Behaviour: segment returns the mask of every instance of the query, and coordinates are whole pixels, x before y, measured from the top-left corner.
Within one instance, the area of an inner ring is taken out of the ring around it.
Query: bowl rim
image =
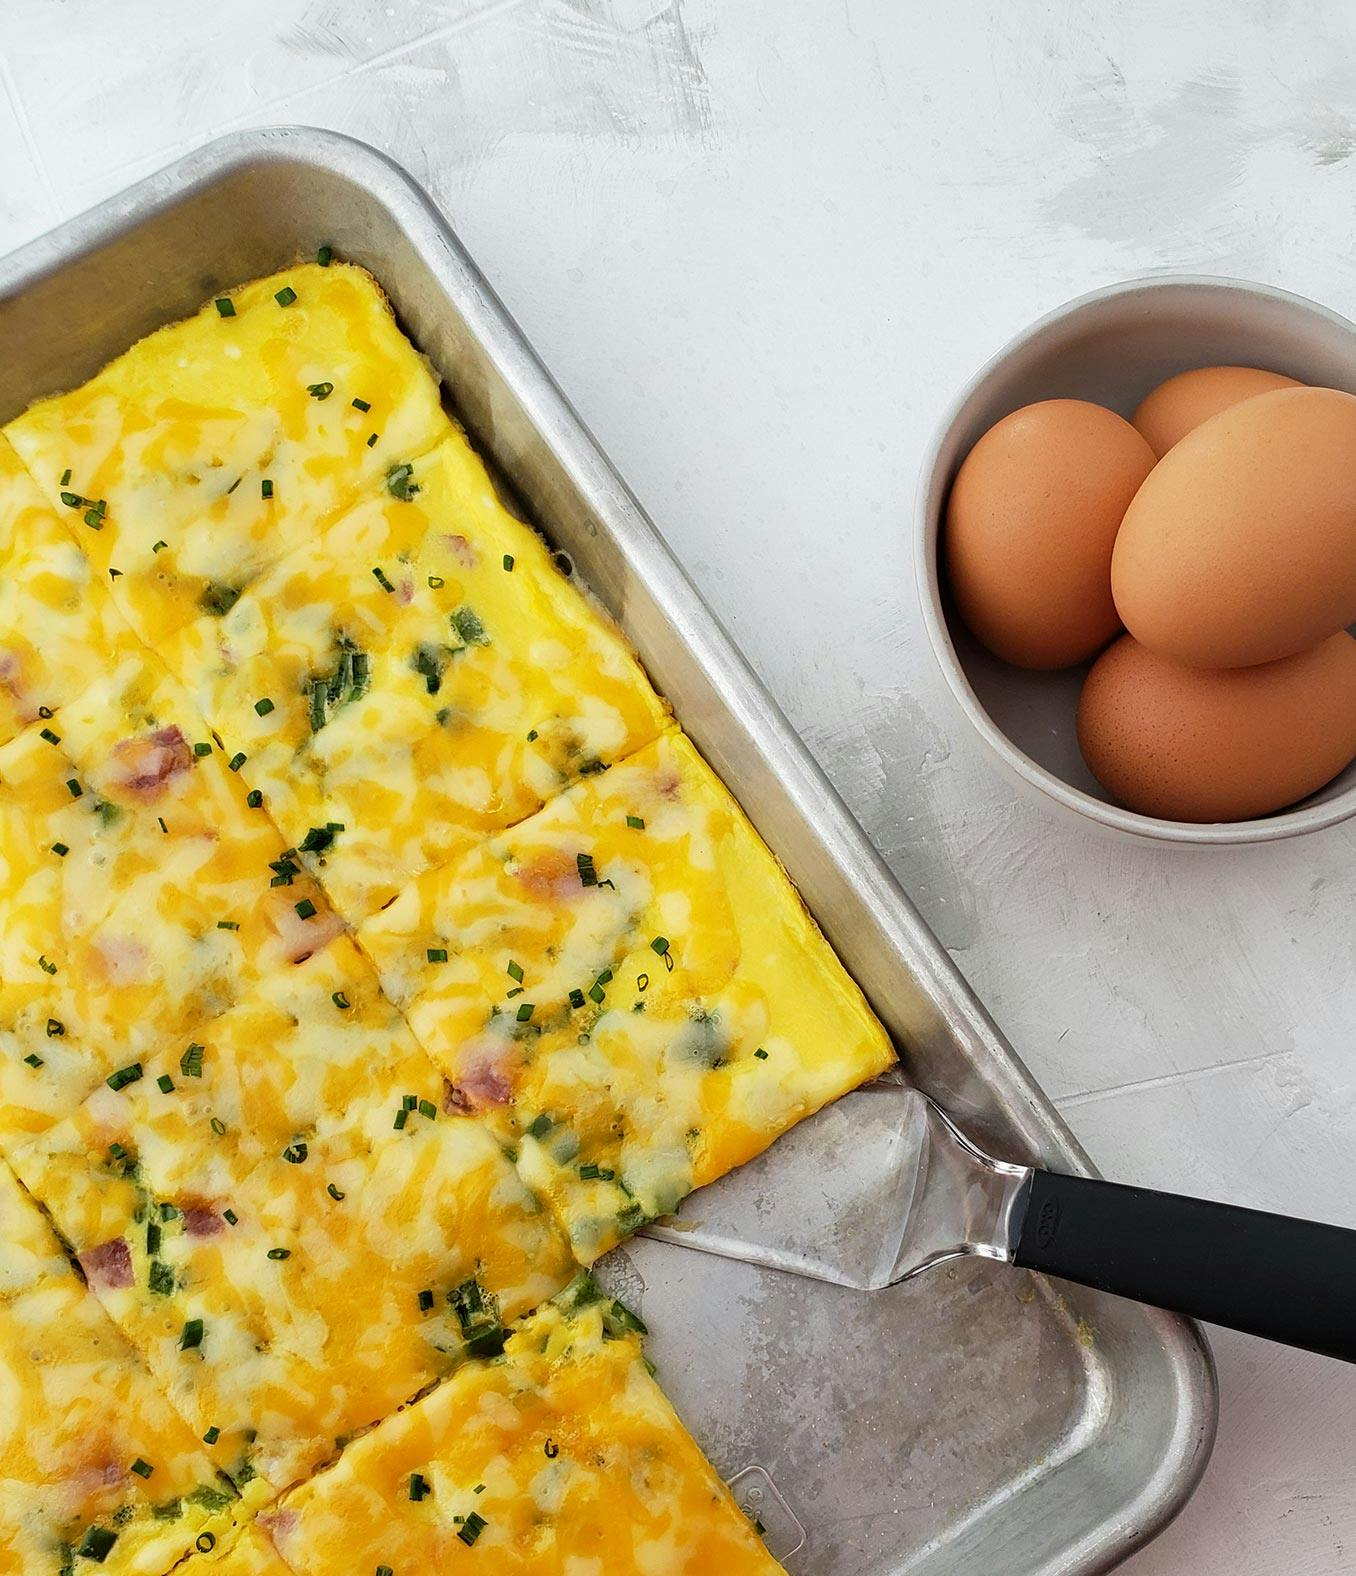
[[[949,402],[924,453],[916,487],[913,554],[915,577],[925,627],[933,654],[953,697],[977,733],[1005,766],[1056,802],[1108,828],[1137,837],[1184,845],[1219,846],[1265,843],[1331,827],[1356,815],[1356,784],[1329,800],[1265,817],[1234,822],[1200,823],[1172,820],[1123,809],[1075,787],[1021,751],[990,717],[969,681],[952,640],[943,603],[938,555],[944,495],[952,477],[937,476],[942,453],[967,404],[1013,356],[1066,320],[1116,297],[1171,288],[1207,289],[1265,299],[1318,318],[1340,333],[1356,336],[1356,323],[1321,303],[1281,288],[1225,276],[1164,271],[1131,277],[1075,296],[1030,322],[984,362]]]

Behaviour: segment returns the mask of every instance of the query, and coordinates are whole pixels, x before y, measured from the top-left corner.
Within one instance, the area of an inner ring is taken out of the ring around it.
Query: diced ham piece
[[[180,1206],[186,1234],[193,1237],[208,1237],[220,1234],[225,1228],[225,1222],[215,1209],[209,1206],[198,1204]]]
[[[276,1546],[280,1553],[285,1553],[287,1546],[297,1531],[299,1522],[299,1514],[296,1509],[288,1507],[259,1512],[256,1521]]]
[[[150,955],[145,945],[134,937],[112,934],[98,936],[94,949],[104,964],[108,982],[119,985],[144,982]]]
[[[507,1105],[512,1100],[515,1050],[512,1044],[501,1039],[486,1036],[469,1043],[463,1050],[457,1080],[444,1080],[444,1111],[450,1114],[455,1111],[466,1113]]]
[[[443,539],[457,562],[463,567],[469,569],[474,568],[478,561],[478,554],[475,548],[464,535],[445,533]]]
[[[346,929],[343,919],[330,908],[321,904],[318,892],[314,892],[312,900],[316,905],[316,912],[309,918],[303,919],[297,914],[295,904],[302,899],[295,895],[303,890],[297,886],[280,889],[287,895],[274,907],[273,918],[285,955],[290,962],[298,963],[320,950]]]
[[[95,1290],[126,1288],[132,1286],[134,1277],[130,1249],[126,1239],[117,1238],[85,1251],[78,1256],[78,1260],[90,1286]]]
[[[542,898],[578,895],[583,889],[576,855],[561,850],[549,849],[532,855],[517,865],[512,872],[515,879],[535,897]]]
[[[149,801],[157,800],[173,777],[190,769],[193,757],[188,743],[178,726],[168,726],[149,734],[121,740],[113,749],[114,766],[109,785],[131,796]]]

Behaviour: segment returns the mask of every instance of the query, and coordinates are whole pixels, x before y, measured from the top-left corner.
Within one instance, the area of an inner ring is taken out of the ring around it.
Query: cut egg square
[[[167,1569],[198,1544],[229,1538],[236,1504],[234,1488],[216,1470],[202,1445],[66,1260],[45,1220],[0,1163],[0,1205],[5,1225],[38,1247],[33,1258],[43,1266],[0,1299],[0,1372],[5,1373],[5,1404],[0,1424],[0,1475],[5,1481],[3,1569],[28,1572],[99,1568],[128,1576]]]
[[[269,1519],[270,1534],[296,1576],[327,1576],[335,1569],[494,1572],[499,1576],[543,1576],[564,1571],[713,1571],[725,1576],[770,1576],[781,1569],[682,1425],[647,1369],[637,1319],[582,1278],[514,1331],[500,1360],[470,1362],[431,1394],[353,1444],[336,1465],[290,1495]]]
[[[445,441],[411,468],[397,489],[355,507],[310,544],[279,564],[220,618],[202,618],[171,641],[167,656],[229,748],[245,755],[244,777],[262,791],[273,818],[313,866],[342,913],[356,923],[412,878],[485,834],[530,815],[571,780],[633,752],[664,726],[666,712],[616,630],[556,569],[541,539],[504,509],[483,466],[460,433],[448,426]]]
[[[422,877],[358,932],[386,988],[447,1078],[450,1102],[476,1114],[516,1149],[522,1174],[558,1213],[582,1262],[590,1262],[646,1220],[670,1212],[686,1193],[758,1153],[787,1128],[893,1062],[893,1052],[856,987],[833,958],[780,868],[686,739],[670,732],[611,769],[576,784],[527,821],[477,846],[467,858]]]
[[[112,594],[137,633],[151,645],[195,617],[234,598],[266,567],[363,494],[383,488],[387,474],[434,444],[445,424],[434,375],[400,332],[384,298],[371,277],[354,267],[298,265],[208,302],[194,317],[145,337],[81,388],[33,406],[4,430],[53,506],[60,507],[100,576],[117,569]],[[74,509],[61,504],[62,493],[77,499]]]

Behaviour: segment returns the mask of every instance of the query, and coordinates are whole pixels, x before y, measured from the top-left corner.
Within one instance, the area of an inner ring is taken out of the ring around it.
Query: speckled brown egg
[[[1154,454],[1141,435],[1119,415],[1088,402],[1063,399],[1032,404],[1006,416],[980,438],[961,465],[950,494],[943,538],[943,557],[950,590],[965,624],[982,644],[1006,661],[1027,669],[1057,669],[1081,662],[1104,646],[1121,627],[1109,585],[1112,548],[1125,510],[1154,464]]]
[[[1244,668],[1213,670],[1190,667],[1151,652],[1128,634],[1118,639],[1094,664],[1082,689],[1077,720],[1079,745],[1091,772],[1115,800],[1134,811],[1191,823],[1233,821],[1274,812],[1321,788],[1356,758],[1356,639],[1342,631],[1308,651],[1273,662]]]
[[[1112,583],[1116,606],[1128,631],[1151,650],[1200,667],[1230,667],[1268,661],[1300,652],[1356,621],[1356,396],[1330,389],[1299,387],[1258,395],[1209,419],[1174,446],[1154,468],[1127,510],[1113,550]]]
[[[1158,385],[1141,401],[1131,420],[1159,458],[1191,431],[1216,414],[1254,396],[1281,388],[1303,386],[1296,380],[1279,373],[1246,366],[1219,366],[1193,369],[1173,376]]]

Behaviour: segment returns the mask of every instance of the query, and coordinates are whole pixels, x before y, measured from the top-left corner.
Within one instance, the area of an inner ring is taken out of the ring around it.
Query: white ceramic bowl
[[[1356,391],[1356,324],[1308,300],[1270,287],[1216,277],[1164,275],[1131,280],[1076,298],[1032,324],[983,367],[950,407],[924,463],[919,485],[915,566],[926,626],[938,662],[961,709],[998,758],[1021,779],[1068,808],[1119,832],[1184,844],[1237,844],[1274,840],[1333,825],[1356,813],[1356,763],[1305,802],[1271,816],[1232,823],[1195,824],[1138,814],[1111,803],[1082,760],[1075,737],[1075,706],[1087,666],[1055,673],[1033,673],[1011,667],[986,652],[971,638],[953,609],[939,575],[937,544],[950,483],[962,459],[986,429],[1014,409],[1045,398],[1074,397],[1101,403],[1128,417],[1145,393],[1166,377],[1192,367],[1219,364],[1254,365],[1287,374],[1305,383]]]

